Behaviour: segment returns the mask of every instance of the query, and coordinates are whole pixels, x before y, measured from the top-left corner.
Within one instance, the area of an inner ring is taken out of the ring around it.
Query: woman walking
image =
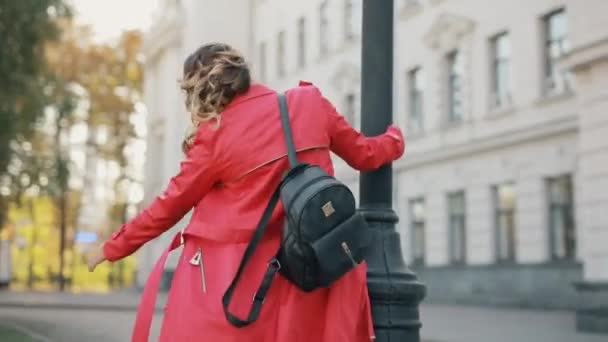
[[[225,318],[221,299],[233,278],[266,204],[289,166],[282,129],[276,92],[261,84],[251,82],[250,72],[243,56],[226,44],[211,44],[203,46],[187,58],[184,64],[182,87],[193,126],[182,147],[186,155],[176,176],[172,178],[165,191],[137,216],[114,233],[99,253],[90,260],[90,270],[105,260],[115,261],[132,254],[145,243],[167,231],[193,208],[192,218],[184,231],[176,236],[153,270],[144,290],[132,338],[133,342],[147,342],[158,286],[167,253],[183,244],[183,250],[176,268],[163,318],[160,342],[234,342],[239,341],[284,342],[368,342],[374,338],[366,280],[366,264],[362,263],[328,287],[305,293],[284,277],[277,276],[270,288],[258,319],[255,323],[241,328],[234,327]],[[299,161],[321,166],[329,175],[334,173],[330,150],[357,170],[373,170],[400,157],[404,151],[404,140],[400,130],[392,125],[383,136],[366,137],[351,127],[316,87],[302,81],[299,86],[285,92]],[[279,205],[272,215],[267,231],[244,272],[232,298],[230,311],[240,317],[246,317],[269,260],[279,248],[284,215],[283,207]]]

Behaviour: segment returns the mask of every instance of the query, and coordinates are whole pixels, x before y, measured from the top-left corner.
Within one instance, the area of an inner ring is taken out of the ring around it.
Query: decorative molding
[[[424,139],[429,134],[423,129],[425,128],[419,129],[415,129],[413,128],[408,125],[406,125],[407,140],[410,143],[414,141],[418,141]]]
[[[356,85],[360,84],[360,67],[352,63],[348,62],[340,63],[333,74],[330,79],[330,84],[336,89],[344,90],[345,89],[349,89]]]
[[[573,116],[564,119],[556,120],[552,122],[539,124],[533,127],[512,131],[504,132],[503,134],[481,139],[474,139],[463,144],[446,147],[443,146],[432,151],[427,151],[412,155],[395,164],[395,169],[400,172],[412,170],[436,163],[472,155],[506,147],[524,144],[528,142],[547,138],[558,135],[569,133],[576,133],[578,130],[578,116]]]
[[[570,100],[574,98],[576,93],[569,89],[559,93],[555,93],[543,94],[537,99],[532,104],[537,107],[541,107]]]
[[[155,59],[158,55],[168,47],[175,45],[181,41],[182,28],[184,19],[184,13],[182,8],[175,4],[166,5],[162,12],[163,14],[145,35],[142,48],[142,52],[147,59],[151,60]]]
[[[157,138],[165,135],[166,119],[163,117],[159,117],[149,122],[148,131],[149,129],[149,136]]]
[[[594,63],[608,60],[608,38],[606,38],[574,49],[568,54],[561,59],[560,64],[562,68],[576,72],[583,70],[587,68]]]
[[[485,117],[486,120],[494,120],[503,118],[508,117],[515,113],[517,109],[512,103],[508,103],[497,107],[493,107],[488,110],[488,112]]]
[[[443,13],[437,18],[423,38],[426,44],[431,48],[436,50],[445,51],[453,49],[465,36],[473,31],[475,27],[475,22],[465,17],[449,13]]]
[[[400,10],[399,13],[400,18],[404,19],[408,19],[418,14],[422,11],[423,7],[423,6],[420,0],[406,0],[403,5],[402,5]]]
[[[446,55],[454,50],[458,50],[463,60],[463,108],[464,114],[463,121],[471,120],[472,104],[472,76],[473,72],[472,68],[473,40],[471,34],[475,27],[474,21],[462,16],[449,13],[441,13],[424,36],[424,41],[429,48],[435,50],[435,61],[436,79],[432,86],[436,94],[437,108],[441,116],[440,119],[439,127],[450,126],[454,123],[449,123],[447,115],[449,103],[448,102],[448,70],[446,60]]]

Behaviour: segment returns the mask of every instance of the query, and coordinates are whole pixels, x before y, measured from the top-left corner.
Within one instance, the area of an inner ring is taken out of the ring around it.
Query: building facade
[[[603,112],[608,110],[608,31],[601,13],[608,13],[608,2],[601,0],[517,0],[488,2],[483,0],[395,0],[394,121],[406,132],[408,143],[406,156],[394,164],[394,207],[400,218],[398,225],[405,258],[428,288],[428,301],[549,308],[577,309],[580,327],[592,330],[608,327],[608,119]],[[204,41],[225,41],[242,50],[251,63],[255,78],[279,90],[295,86],[300,78],[314,82],[356,128],[360,121],[361,17],[363,0],[314,0],[306,1],[264,0],[188,1],[166,0],[162,16],[148,36],[146,47],[146,97],[150,115],[148,151],[156,151],[148,158],[146,192],[148,202],[178,168],[180,143],[186,119],[177,85],[182,59]],[[358,174],[336,159],[337,176],[358,193]],[[143,275],[168,241],[156,242],[142,254]]]

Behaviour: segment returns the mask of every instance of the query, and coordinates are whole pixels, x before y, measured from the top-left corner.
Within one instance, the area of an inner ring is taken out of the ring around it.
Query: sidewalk
[[[85,293],[81,294],[63,293],[27,292],[20,292],[0,291],[0,307],[25,308],[55,309],[78,310],[78,309],[87,310],[122,311],[136,311],[138,306],[140,293],[134,290],[124,290],[126,291],[115,292],[107,294],[93,294]],[[156,306],[158,311],[163,309],[167,294],[159,292]]]
[[[506,309],[424,304],[420,308],[423,327],[421,333],[423,342],[582,342],[608,342],[608,336],[576,333],[574,312]],[[54,316],[82,310],[87,310],[111,317],[119,314],[105,314],[100,311],[123,311],[122,317],[134,318],[134,312],[128,312],[136,310],[140,294],[134,290],[115,293],[102,295],[94,294],[28,293],[0,292],[0,309],[9,308],[42,309],[38,316],[45,317],[45,312]],[[159,294],[156,310],[160,313],[166,299],[166,294]],[[125,331],[124,335],[128,335],[131,325],[130,319],[126,319]],[[36,318],[29,315],[30,320]],[[67,319],[69,323],[73,319]]]
[[[421,307],[421,318],[423,325],[421,333],[423,340],[430,342],[530,342],[608,342],[608,335],[587,334],[577,333],[575,326],[575,316],[573,312],[561,311],[544,311],[471,307],[461,306],[450,306],[426,304]]]

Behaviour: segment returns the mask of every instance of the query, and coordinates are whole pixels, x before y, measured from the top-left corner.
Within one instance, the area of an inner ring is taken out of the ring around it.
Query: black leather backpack
[[[371,233],[365,219],[357,211],[354,197],[349,188],[317,166],[298,162],[290,125],[286,98],[284,94],[278,94],[282,125],[287,146],[290,169],[273,194],[258,224],[252,239],[247,247],[234,279],[225,293],[222,300],[225,314],[228,321],[236,327],[243,327],[257,320],[267,292],[276,273],[280,273],[304,291],[310,291],[322,287],[327,287],[361,262],[371,241]],[[254,296],[251,310],[247,319],[242,320],[230,313],[228,308],[236,285],[263,235],[280,197],[283,204],[286,215],[280,248],[276,256],[270,260],[264,277]]]

